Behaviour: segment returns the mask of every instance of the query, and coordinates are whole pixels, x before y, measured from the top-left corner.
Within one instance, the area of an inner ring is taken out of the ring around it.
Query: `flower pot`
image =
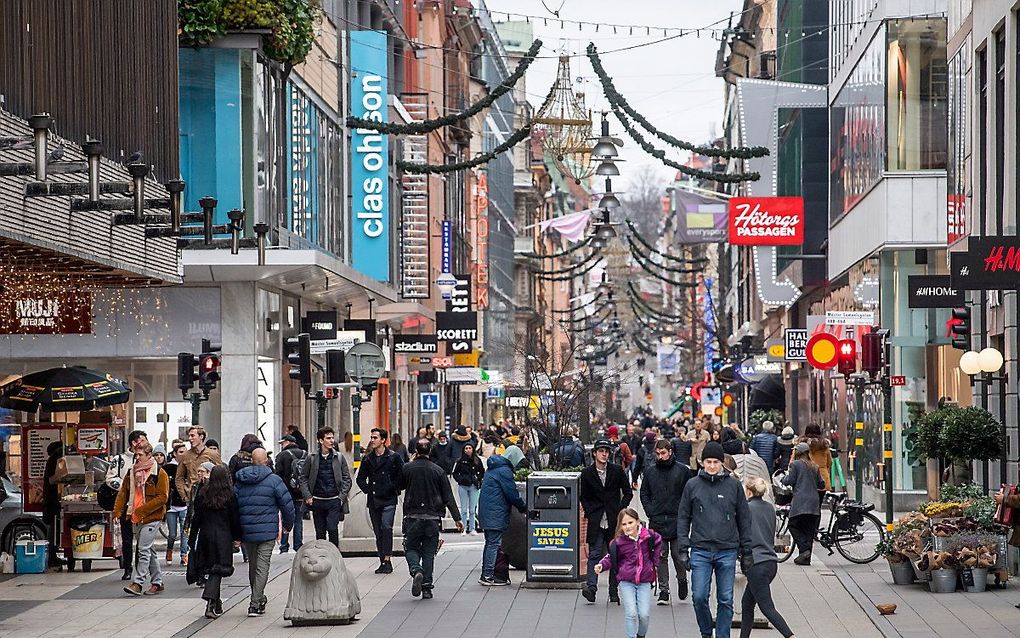
[[[939,569],[931,571],[931,580],[929,584],[929,588],[932,593],[952,593],[956,591],[958,572],[954,569]]]
[[[918,581],[927,582],[931,580],[931,572],[927,570],[922,571],[917,567],[917,563],[914,561],[910,561],[913,570]]]
[[[962,582],[964,586],[965,591],[969,593],[978,593],[986,591],[988,576],[988,568],[975,567],[962,570],[961,575]]]
[[[915,579],[914,566],[907,560],[897,562],[889,561],[889,566],[892,577],[893,583],[897,585],[908,585],[914,583]]]

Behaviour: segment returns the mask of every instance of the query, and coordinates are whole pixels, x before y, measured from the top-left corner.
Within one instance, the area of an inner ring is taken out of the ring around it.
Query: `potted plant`
[[[932,593],[953,593],[956,589],[958,577],[957,569],[959,565],[956,553],[945,551],[929,551],[924,554],[919,562],[919,569],[931,571],[931,580],[928,587]]]
[[[915,574],[908,556],[898,551],[895,546],[893,536],[890,535],[883,538],[878,544],[876,548],[880,553],[888,562],[894,585],[905,585],[912,584],[915,580]]]
[[[970,593],[984,592],[987,585],[988,571],[996,565],[999,546],[998,539],[995,535],[984,533],[966,533],[956,536],[948,546],[948,550],[954,553],[961,571],[961,577],[965,590]]]
[[[944,478],[950,484],[959,483],[963,480],[969,481],[971,462],[996,459],[1001,457],[1003,446],[1001,426],[988,411],[977,407],[960,408],[955,407],[950,409],[941,431],[939,448],[949,465]]]

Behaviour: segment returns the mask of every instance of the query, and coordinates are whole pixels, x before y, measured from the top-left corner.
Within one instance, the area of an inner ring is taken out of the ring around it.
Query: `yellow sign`
[[[479,367],[479,352],[469,352],[471,353],[453,354],[454,366]]]
[[[775,359],[781,360],[785,358],[785,344],[781,343],[769,345],[767,353],[768,357]]]

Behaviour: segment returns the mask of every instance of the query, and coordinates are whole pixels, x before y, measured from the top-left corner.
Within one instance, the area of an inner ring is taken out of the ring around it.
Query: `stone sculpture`
[[[361,611],[360,594],[354,577],[350,574],[338,549],[327,540],[316,540],[302,544],[293,562],[288,600],[284,615],[294,626],[309,625],[350,624]]]

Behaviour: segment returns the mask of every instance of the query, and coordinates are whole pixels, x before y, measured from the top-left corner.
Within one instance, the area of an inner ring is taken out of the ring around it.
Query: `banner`
[[[657,345],[657,362],[659,374],[666,375],[671,375],[676,373],[678,368],[678,348],[672,345],[664,344]]]
[[[804,240],[804,228],[803,197],[752,197],[750,198],[732,198],[729,202],[729,229],[728,242],[733,245],[759,246],[802,245]]]
[[[673,195],[676,217],[676,242],[680,244],[715,243],[726,241],[727,236],[727,204],[716,199],[705,197],[680,189],[674,189]]]
[[[351,179],[352,211],[351,230],[352,264],[356,270],[374,279],[385,282],[390,280],[390,239],[388,149],[388,135],[367,129],[354,129],[351,135]],[[386,122],[388,113],[387,34],[381,31],[350,31],[351,111],[353,115],[378,122]]]

